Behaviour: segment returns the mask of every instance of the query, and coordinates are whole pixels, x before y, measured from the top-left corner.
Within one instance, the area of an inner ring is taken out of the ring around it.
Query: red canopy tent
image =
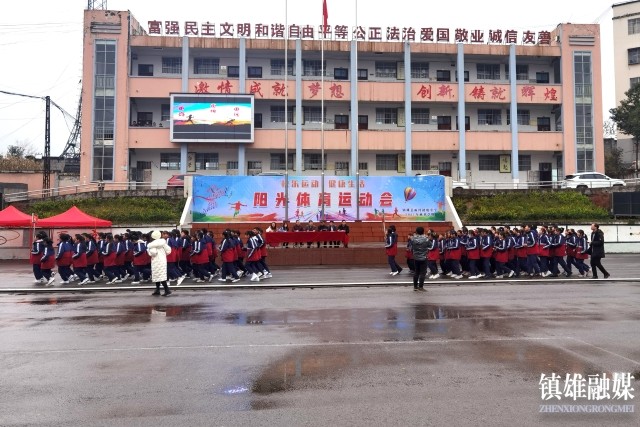
[[[31,215],[26,214],[22,212],[13,206],[9,206],[0,212],[0,227],[32,227],[32,219]]]
[[[73,228],[90,227],[94,228],[101,227],[111,227],[112,223],[111,221],[102,219],[88,215],[73,205],[69,210],[58,215],[43,219],[39,219],[37,223],[37,228],[64,228],[68,227]]]

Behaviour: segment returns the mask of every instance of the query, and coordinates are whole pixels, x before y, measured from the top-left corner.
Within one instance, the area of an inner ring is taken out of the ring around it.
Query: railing
[[[20,192],[5,194],[4,198],[7,203],[29,200],[40,199],[50,197],[61,196],[91,192],[114,191],[143,190],[164,190],[168,188],[166,182],[159,183],[149,182],[92,182],[92,183],[58,187],[46,190],[36,190],[24,192]]]
[[[59,187],[47,190],[37,190],[5,194],[4,198],[5,202],[10,203],[28,200],[33,200],[51,197],[85,193],[90,192],[113,191],[158,190],[164,190],[178,187],[168,187],[166,182],[94,182],[86,184],[81,184]],[[519,189],[525,190],[538,189],[544,190],[549,189],[569,189],[564,181],[550,181],[528,182],[515,183],[511,182],[467,182],[464,184],[455,181],[451,184],[453,189],[488,190],[496,190]],[[632,179],[623,180],[627,186],[640,186],[640,178],[634,178]],[[596,184],[590,183],[582,183],[579,185],[595,189],[602,188],[609,188],[601,183]],[[366,171],[360,170],[360,176],[367,175]],[[610,188],[616,185],[611,184]]]

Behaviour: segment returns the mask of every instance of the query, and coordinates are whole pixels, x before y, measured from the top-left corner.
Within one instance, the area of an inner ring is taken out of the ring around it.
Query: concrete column
[[[457,43],[457,68],[458,90],[458,118],[459,140],[459,153],[458,157],[459,163],[459,181],[466,182],[466,138],[465,117],[466,113],[465,104],[465,93],[464,70],[464,43]]]
[[[302,173],[302,161],[303,157],[302,148],[302,97],[303,93],[302,84],[302,52],[301,39],[297,39],[295,44],[296,48],[295,63],[295,90],[296,94],[295,105],[295,129],[296,151],[295,162],[297,175]]]
[[[509,53],[509,77],[511,97],[510,102],[511,143],[511,169],[513,185],[517,188],[519,181],[519,158],[518,160],[519,149],[518,132],[519,130],[517,118],[517,88],[516,83],[517,79],[516,66],[516,45],[511,43]]]
[[[238,93],[242,94],[246,92],[246,38],[239,38],[239,84]],[[246,175],[246,163],[245,157],[246,151],[246,147],[245,143],[238,143],[237,147],[238,153],[237,157],[238,159],[238,175]]]
[[[412,95],[411,84],[411,48],[410,43],[406,42],[404,46],[404,95],[405,125],[405,176],[413,176],[411,157],[412,157],[412,132],[411,119],[411,99]]]
[[[350,176],[356,176],[358,172],[358,165],[359,161],[358,150],[358,99],[357,56],[357,41],[352,39],[351,43],[350,66],[350,80],[351,84],[350,97],[350,123],[351,135]]]
[[[189,68],[189,38],[186,36],[182,36],[182,58],[181,81],[181,90],[184,94],[188,92]],[[180,148],[180,173],[183,174],[187,172],[188,154],[189,147],[188,143],[181,143]]]

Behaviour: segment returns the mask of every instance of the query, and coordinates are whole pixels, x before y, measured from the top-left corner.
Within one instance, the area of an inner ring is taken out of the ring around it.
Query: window
[[[161,116],[160,120],[162,121],[166,121],[170,120],[170,105],[168,104],[161,104]]]
[[[520,155],[519,153],[518,158],[518,162],[519,168],[518,166],[519,171],[530,171],[531,169],[531,156],[529,155]]]
[[[258,173],[262,172],[262,162],[260,161],[251,161],[251,160],[247,162],[247,168],[249,172],[258,172]]]
[[[368,130],[368,115],[358,115],[358,130]]]
[[[304,123],[322,123],[322,108],[318,106],[319,107],[311,107],[307,106],[303,108],[303,117]]]
[[[284,75],[284,66],[285,62],[284,59],[271,59],[271,76],[280,76]],[[288,75],[293,76],[294,74],[294,59],[288,59],[288,64],[287,71]]]
[[[548,117],[538,117],[537,120],[537,130],[540,131],[550,131],[551,129],[550,122],[550,118]]]
[[[640,83],[640,77],[632,77],[634,78],[630,78],[630,88],[634,86],[639,83]]]
[[[162,74],[180,74],[182,66],[182,57],[162,57]]]
[[[390,170],[397,171],[398,165],[398,156],[395,154],[376,154],[376,170]]]
[[[479,171],[500,171],[500,155],[479,155]]]
[[[376,124],[397,124],[397,108],[376,108]]]
[[[153,76],[153,64],[138,64],[138,76]]]
[[[219,58],[194,58],[194,74],[219,74]]]
[[[303,60],[303,76],[321,76],[323,71],[322,60]]]
[[[549,83],[549,73],[547,72],[536,72],[536,83]]]
[[[438,130],[451,130],[451,116],[438,116],[437,119]]]
[[[470,116],[465,116],[465,129],[466,131],[470,130]],[[456,116],[456,130],[459,130],[458,116]]]
[[[358,165],[358,169],[361,170],[368,170],[368,162],[359,162]]]
[[[529,68],[527,64],[516,64],[516,80],[523,80],[528,81],[529,79]],[[509,64],[505,64],[505,74],[506,74],[505,78],[509,81]]]
[[[465,71],[463,72],[464,76],[464,82],[469,82],[469,71]],[[457,72],[455,73],[456,77],[456,81],[458,81],[458,79]]]
[[[412,154],[411,162],[412,166],[412,170],[416,171],[417,170],[423,170],[425,171],[430,169],[430,154]]]
[[[254,116],[254,127],[257,128],[261,128],[263,127],[262,122],[262,113],[255,113]]]
[[[348,170],[349,168],[349,162],[347,161],[336,161],[335,164],[335,170]]]
[[[517,112],[517,124],[520,125],[529,125],[530,123],[530,110],[518,109]],[[506,125],[510,125],[510,110],[507,110],[506,113],[507,121]]]
[[[375,61],[375,76],[379,78],[397,78],[397,62],[381,61]]]
[[[501,110],[497,109],[478,109],[478,125],[501,125]]]
[[[349,116],[347,115],[335,115],[335,122],[334,120],[335,125],[335,129],[341,129],[348,130],[349,128]]]
[[[237,170],[239,165],[238,166],[238,161],[227,161],[227,170]]]
[[[248,78],[262,78],[262,67],[258,66],[250,66],[249,65],[247,74]]]
[[[160,153],[160,170],[180,170],[180,153]]]
[[[436,75],[437,82],[438,81],[444,81],[448,82],[451,81],[451,76],[450,78],[451,73],[450,70],[437,70]]]
[[[476,64],[477,72],[477,80],[500,80],[500,64]]]
[[[322,159],[321,154],[305,154],[303,160],[304,166],[303,164],[303,169],[308,170],[322,170]],[[325,155],[325,166],[326,164],[326,153]]]
[[[285,167],[285,160],[286,158],[284,153],[270,153],[270,170],[284,170],[287,165],[289,170],[294,169],[295,153],[288,153],[288,163]]]
[[[368,69],[358,69],[357,72],[357,76],[358,80],[368,80]]]
[[[151,112],[138,112],[136,118],[138,126],[152,126],[153,122],[153,113]]]
[[[631,48],[633,49],[628,49],[628,64],[631,65],[640,63],[640,48]]]
[[[414,79],[428,79],[429,77],[429,63],[411,63],[411,77]]]
[[[451,176],[452,174],[452,163],[450,162],[439,162],[438,165],[439,174],[445,176]]]
[[[227,69],[227,77],[233,77],[238,78],[239,76],[239,66],[228,66]]]
[[[271,106],[270,109],[271,119],[269,120],[273,123],[285,123],[285,111],[284,106]],[[293,121],[293,107],[288,107],[287,122],[292,123]]]
[[[348,69],[346,68],[334,68],[334,79],[339,80],[348,80]]]
[[[219,170],[219,157],[218,153],[196,153],[196,170]]]
[[[640,33],[640,18],[631,18],[633,19],[628,19],[628,35]]]
[[[427,108],[412,108],[411,111],[411,123],[414,124],[429,124],[429,118],[430,110]]]

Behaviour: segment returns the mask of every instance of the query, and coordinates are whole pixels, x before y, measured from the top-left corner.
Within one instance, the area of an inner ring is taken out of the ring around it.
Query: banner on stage
[[[287,216],[290,221],[298,220],[302,222],[326,220],[343,221],[383,221],[445,221],[445,209],[444,177],[436,174],[411,177],[368,176],[359,178],[346,176],[325,176],[323,195],[321,176],[290,176],[288,180],[288,204],[285,190],[287,183],[284,176],[193,176],[193,222],[282,222]]]

